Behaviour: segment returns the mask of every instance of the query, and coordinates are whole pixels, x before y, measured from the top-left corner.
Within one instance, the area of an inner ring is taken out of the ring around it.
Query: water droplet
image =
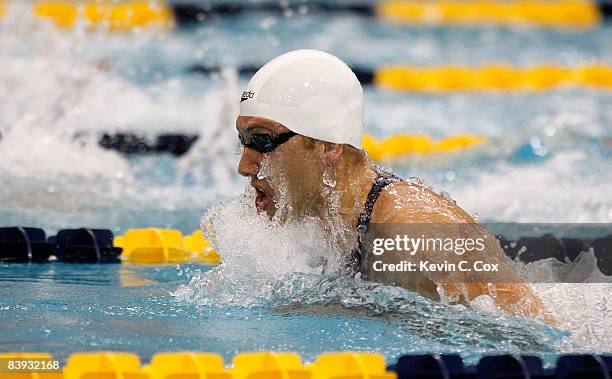
[[[532,148],[533,153],[538,156],[544,156],[547,154],[547,150],[545,146],[543,144],[540,138],[536,136],[532,137],[531,137],[529,142]]]
[[[448,181],[454,181],[456,178],[456,173],[454,171],[450,170],[448,171],[447,171],[445,175],[445,179]]]
[[[257,173],[257,178],[261,180],[270,177],[271,170],[270,159],[269,154],[264,154],[264,157],[261,162],[259,169]]]
[[[548,136],[552,137],[553,136],[556,134],[556,128],[554,125],[550,124],[546,125],[546,126],[544,130],[544,133]]]
[[[336,181],[330,178],[326,178],[324,175],[323,179],[323,183],[328,186],[334,188],[336,185]]]
[[[419,185],[423,185],[424,181],[420,177],[412,176],[413,177],[409,177],[407,180],[410,184]]]
[[[307,5],[305,4],[303,4],[298,7],[298,12],[302,15],[303,15],[307,14],[309,10]]]
[[[269,29],[277,23],[276,18],[274,17],[268,17],[260,22],[259,25],[262,30],[267,30]]]
[[[449,192],[445,191],[441,191],[440,195],[444,198],[448,200],[453,201],[455,204],[456,202],[451,196]]]

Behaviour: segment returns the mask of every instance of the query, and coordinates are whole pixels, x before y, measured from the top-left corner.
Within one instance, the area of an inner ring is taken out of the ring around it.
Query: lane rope
[[[305,364],[298,353],[264,351],[235,353],[231,364],[227,364],[221,354],[214,352],[184,351],[155,353],[146,364],[135,352],[96,351],[82,352],[71,352],[64,367],[48,352],[0,352],[1,372],[7,374],[10,360],[27,360],[44,366],[47,370],[32,373],[22,370],[13,372],[17,376],[36,377],[95,378],[99,377],[132,378],[192,377],[225,379],[252,378],[308,378],[323,379],[342,378],[363,379],[387,379],[417,377],[447,377],[451,374],[467,378],[486,377],[499,373],[514,377],[594,377],[609,378],[609,372],[612,367],[612,357],[604,354],[563,354],[557,358],[554,367],[545,369],[541,358],[537,356],[516,355],[485,355],[474,365],[467,365],[459,354],[405,354],[388,363],[382,354],[374,352],[356,352],[346,351],[319,353],[313,362]],[[433,361],[442,363],[433,365],[425,364]]]
[[[76,25],[79,18],[91,25],[114,31],[126,31],[147,26],[153,26],[166,28],[204,22],[212,18],[231,17],[254,12],[276,13],[283,16],[300,15],[314,13],[353,15],[364,17],[376,17],[395,24],[468,26],[493,25],[503,26],[518,25],[531,25],[544,27],[591,28],[599,25],[602,19],[612,16],[612,4],[604,2],[600,4],[590,0],[510,0],[504,1],[482,0],[388,0],[370,4],[334,4],[319,0],[300,3],[265,1],[261,2],[230,2],[200,3],[134,0],[115,2],[107,0],[95,1],[41,0],[34,4],[33,13],[35,17],[52,20],[58,27],[69,28]],[[6,5],[0,2],[0,17],[5,11]]]
[[[359,80],[364,85],[374,85],[381,88],[408,92],[423,93],[475,92],[530,92],[547,91],[564,87],[575,87],[608,90],[612,89],[612,65],[604,63],[596,63],[573,67],[566,67],[550,64],[535,65],[530,67],[515,67],[511,65],[502,63],[484,65],[477,67],[467,67],[455,65],[446,65],[434,67],[402,65],[389,65],[373,69],[361,67],[351,67]],[[193,65],[188,68],[188,72],[199,74],[210,75],[221,72],[221,67],[213,65]],[[259,68],[250,64],[236,68],[239,75],[246,77],[252,76]]]
[[[487,137],[464,134],[460,134],[442,138],[437,140],[425,135],[401,133],[379,139],[367,133],[363,137],[363,147],[371,158],[378,161],[388,161],[412,155],[424,155],[452,153],[474,148],[487,142]],[[176,156],[180,156],[188,152],[199,137],[196,133],[191,135],[175,134],[164,134],[151,138],[131,133],[118,133],[116,134],[103,134],[99,140],[99,144],[104,148],[118,151],[125,154],[149,154],[168,153]]]

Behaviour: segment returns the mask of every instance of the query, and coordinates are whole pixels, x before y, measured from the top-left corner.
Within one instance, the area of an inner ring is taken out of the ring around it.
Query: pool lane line
[[[257,378],[283,378],[328,379],[337,378],[370,379],[444,378],[459,377],[468,379],[502,377],[523,378],[609,378],[612,371],[612,355],[603,353],[557,354],[554,367],[545,368],[542,357],[524,352],[512,354],[484,354],[475,365],[467,365],[461,355],[456,353],[434,354],[403,354],[388,362],[380,352],[348,351],[319,353],[311,363],[304,363],[299,353],[263,351],[251,352],[235,352],[231,362],[226,362],[219,352],[181,351],[155,353],[146,364],[135,352],[93,351],[83,352],[71,351],[64,366],[49,353],[21,352],[0,352],[0,373],[9,373],[8,377],[61,378],[69,379],[107,377],[118,378],[147,379],[176,377],[230,379]]]
[[[0,227],[0,263],[44,263],[54,260],[71,263],[149,263],[153,264],[170,263],[197,263],[216,265],[222,263],[219,256],[200,229],[188,235],[183,235],[181,231],[174,229],[148,228],[127,230],[124,235],[115,236],[111,229],[97,229],[83,228],[59,230],[56,235],[47,237],[44,229],[18,226]]]
[[[51,255],[60,262],[79,263],[118,263],[153,264],[176,263],[200,263],[210,265],[219,265],[222,261],[212,242],[199,229],[187,235],[176,229],[154,228],[129,229],[122,235],[116,235],[109,229],[94,229],[84,228],[59,230],[57,235],[48,237],[43,229],[19,226],[0,226],[0,263],[45,263],[50,261]],[[533,230],[532,235],[523,236],[518,238],[507,237],[498,230],[495,234],[505,255],[513,261],[528,263],[553,258],[565,263],[576,262],[584,251],[592,251],[597,261],[596,265],[605,276],[612,276],[612,257],[609,253],[612,249],[612,234],[590,238],[575,238],[571,232],[565,237],[546,232]],[[596,224],[590,227],[591,232],[601,230],[602,225]],[[513,230],[512,225],[521,225],[509,223],[507,230]],[[28,238],[24,238],[24,230]]]
[[[500,1],[478,0],[446,0],[432,1],[410,0],[386,0],[371,4],[331,4],[324,1],[311,1],[305,4],[284,4],[280,2],[259,2],[208,4],[182,2],[172,5],[178,26],[202,22],[215,17],[229,17],[251,12],[275,13],[286,16],[310,13],[353,15],[364,17],[377,17],[396,24],[467,26],[485,24],[506,26],[528,24],[549,27],[565,27],[588,28],[596,26],[606,17],[611,16],[610,3],[601,3],[585,0],[520,0]]]
[[[354,15],[360,17],[379,18],[394,24],[421,25],[472,26],[491,25],[503,26],[526,25],[559,28],[593,28],[612,16],[612,3],[587,0],[514,0],[502,1],[480,0],[386,0],[371,4],[334,4],[319,0],[298,4],[289,4],[274,1],[252,2],[219,2],[214,4],[198,2],[176,2],[131,0],[115,3],[108,1],[90,1],[76,2],[65,0],[39,0],[32,6],[33,15],[38,18],[52,20],[59,28],[73,28],[81,18],[91,27],[113,31],[127,31],[152,26],[167,29],[177,26],[186,26],[205,22],[210,19],[231,17],[255,12],[275,14],[287,17],[306,14]],[[0,17],[6,13],[6,2],[0,0]]]
[[[452,153],[467,150],[488,143],[487,137],[465,134],[461,134],[449,136],[439,139],[435,139],[425,135],[403,133],[399,133],[380,139],[366,133],[363,138],[363,147],[371,158],[377,161],[388,162],[411,155],[423,155]],[[157,154],[166,153],[176,156],[181,156],[189,151],[199,137],[197,134],[162,134],[155,136],[149,136],[123,132],[114,134],[106,133],[99,138],[99,145],[104,148],[118,151],[125,154]]]
[[[536,92],[550,90],[565,86],[582,87],[608,90],[612,89],[612,65],[600,63],[574,67],[566,67],[549,64],[545,64],[528,67],[515,67],[508,64],[492,64],[470,67],[454,65],[433,66],[388,65],[373,69],[361,67],[350,67],[353,71],[362,85],[372,85],[383,88],[400,91],[426,93],[441,93],[461,91],[468,92],[484,92],[488,91],[507,92]],[[195,64],[187,68],[187,72],[206,75],[215,74],[221,72],[221,66]],[[246,77],[252,76],[259,67],[252,65],[246,65],[236,68],[239,75]]]

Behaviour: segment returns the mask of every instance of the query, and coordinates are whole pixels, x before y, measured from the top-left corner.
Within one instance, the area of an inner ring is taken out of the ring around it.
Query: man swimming
[[[393,265],[401,261],[402,254],[393,253],[376,256],[365,242],[373,227],[380,234],[393,235],[390,225],[467,225],[478,226],[472,217],[448,198],[437,194],[418,181],[405,181],[371,163],[361,146],[363,126],[363,90],[357,78],[347,65],[335,56],[317,50],[297,50],[282,55],[269,62],[254,75],[240,99],[240,110],[236,125],[243,150],[238,169],[239,173],[251,179],[251,185],[255,190],[255,205],[258,212],[265,212],[270,219],[280,220],[314,218],[326,221],[329,237],[341,251],[347,252],[343,258],[349,271],[369,280],[406,287],[433,298],[443,298],[465,303],[481,295],[489,295],[498,307],[508,313],[533,317],[553,323],[553,319],[529,286],[514,280],[493,285],[472,280],[459,281],[424,272],[402,273],[376,270],[371,263],[376,260],[381,264]],[[488,257],[508,273],[510,268],[498,243],[493,250],[487,250]],[[460,256],[452,254],[446,258],[459,260]],[[476,259],[466,256],[462,259]]]

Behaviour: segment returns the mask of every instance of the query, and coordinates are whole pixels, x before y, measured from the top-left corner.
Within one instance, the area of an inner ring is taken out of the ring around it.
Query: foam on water
[[[189,284],[179,287],[173,294],[179,301],[213,307],[259,307],[313,309],[341,307],[346,312],[356,311],[406,321],[406,333],[414,333],[432,343],[439,343],[439,349],[474,353],[483,349],[513,350],[519,348],[541,352],[596,351],[607,351],[612,341],[610,322],[606,312],[612,288],[611,280],[598,272],[585,280],[609,283],[573,284],[538,284],[532,285],[560,324],[560,330],[554,330],[527,319],[502,315],[484,295],[473,300],[471,310],[461,306],[447,306],[398,287],[383,285],[351,278],[338,273],[338,253],[322,236],[325,231],[313,220],[281,227],[254,213],[251,196],[246,195],[215,207],[202,221],[208,236],[214,240],[224,263],[216,269],[195,275]],[[556,271],[565,269],[566,265],[550,259],[524,266],[532,281],[550,281]],[[594,264],[593,256],[583,256],[583,265]]]
[[[141,208],[155,201],[167,209],[186,208],[203,199],[213,199],[219,194],[236,195],[240,190],[234,170],[238,160],[234,154],[235,140],[228,117],[234,113],[227,106],[229,97],[235,100],[237,91],[236,79],[226,74],[227,80],[207,82],[205,91],[187,78],[171,78],[143,86],[118,75],[111,62],[99,57],[92,59],[84,53],[91,41],[105,39],[98,35],[85,33],[79,28],[72,32],[59,32],[56,28],[32,20],[24,5],[21,17],[6,17],[1,24],[0,48],[0,91],[3,95],[0,107],[0,171],[6,184],[0,190],[1,208],[30,209],[50,209],[66,211],[112,205]],[[102,149],[97,142],[101,133],[125,132],[151,136],[161,133],[192,133],[200,135],[200,140],[191,153],[182,160],[173,162],[163,175],[155,175],[159,160],[134,160],[115,152]]]
[[[610,222],[612,218],[612,198],[608,197],[610,182],[604,167],[610,163],[603,161],[593,161],[587,152],[575,151],[562,151],[536,165],[524,165],[500,164],[495,171],[482,171],[467,183],[452,190],[453,196],[458,200],[458,204],[471,211],[477,212],[484,218],[501,221],[526,222],[590,222]],[[598,176],[596,172],[602,172],[603,176]]]

